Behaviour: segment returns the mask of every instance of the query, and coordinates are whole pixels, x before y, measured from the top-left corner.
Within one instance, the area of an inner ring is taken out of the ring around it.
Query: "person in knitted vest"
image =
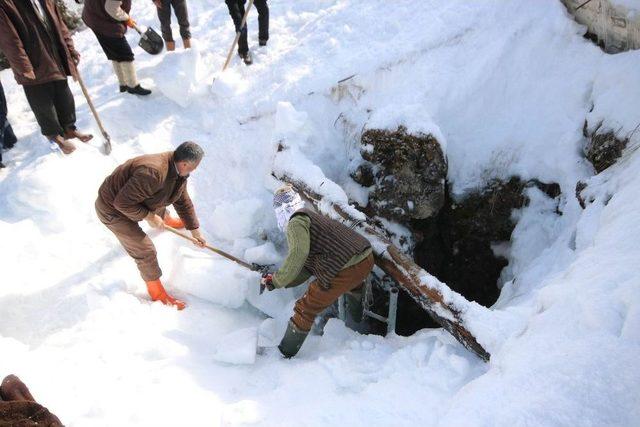
[[[261,285],[264,289],[273,290],[300,285],[310,277],[315,276],[304,295],[296,302],[293,315],[290,320],[285,334],[278,348],[284,357],[290,358],[297,354],[313,325],[316,316],[334,303],[342,295],[361,288],[374,266],[372,248],[368,240],[355,231],[338,222],[306,208],[299,194],[290,186],[285,186],[276,191],[273,204],[276,213],[278,226],[286,234],[289,247],[287,256],[277,273],[263,275]]]

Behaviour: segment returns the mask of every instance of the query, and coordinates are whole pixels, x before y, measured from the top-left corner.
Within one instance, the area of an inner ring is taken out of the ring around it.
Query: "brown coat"
[[[116,168],[111,175],[106,178],[99,190],[98,202],[101,213],[108,219],[113,216],[129,219],[134,222],[142,221],[152,211],[157,211],[172,204],[188,230],[199,229],[199,223],[191,200],[187,190],[187,178],[178,175],[173,158],[173,152],[160,153],[140,156],[129,160]]]
[[[53,45],[46,35],[45,27],[36,14],[30,0],[0,0],[0,49],[6,56],[14,73],[17,83],[23,85],[35,85],[65,79],[67,75],[77,78],[77,70],[73,58],[76,54],[71,35],[64,22],[59,10],[53,0],[44,0],[44,5],[52,26]]]
[[[137,223],[146,217],[150,211],[162,216],[166,206],[173,204],[180,218],[184,220],[187,229],[197,229],[199,225],[192,202],[187,191],[187,178],[178,175],[173,158],[173,152],[156,154],[145,155],[131,159],[116,168],[112,174],[101,185],[95,205],[98,217],[103,224],[113,232],[129,255],[135,260],[143,280],[152,281],[161,278],[162,272],[157,260],[156,250],[151,240]]]
[[[124,37],[127,30],[126,23],[115,19],[108,14],[105,8],[105,0],[85,0],[83,9],[82,18],[86,25],[96,33],[104,36],[118,38]],[[131,0],[122,0],[121,9],[129,15],[131,7]]]

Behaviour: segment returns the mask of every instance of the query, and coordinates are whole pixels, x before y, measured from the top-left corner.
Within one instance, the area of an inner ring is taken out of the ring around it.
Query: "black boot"
[[[361,323],[363,316],[363,293],[362,290],[348,292],[344,294],[345,300],[345,310],[351,318],[355,323]]]
[[[247,66],[252,64],[253,62],[252,56],[250,52],[249,51],[245,53],[239,53],[239,55],[243,60],[243,61]]]
[[[142,85],[138,84],[137,86],[132,88],[130,87],[127,88],[127,93],[132,94],[144,96],[151,94],[151,90],[146,89],[140,86]]]
[[[303,331],[296,327],[294,323],[290,320],[288,324],[286,332],[279,345],[278,348],[283,356],[286,358],[290,358],[296,355],[300,349],[309,332]]]
[[[120,93],[126,92],[128,91],[128,87],[125,85],[120,85],[119,88]]]
[[[261,39],[259,39],[259,46],[267,46],[267,40]]]

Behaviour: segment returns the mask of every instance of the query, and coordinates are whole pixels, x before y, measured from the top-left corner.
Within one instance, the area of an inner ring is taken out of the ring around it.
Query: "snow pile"
[[[437,1],[427,3],[341,0],[270,1],[272,36],[266,49],[257,47],[255,13],[250,13],[249,32],[255,64],[246,68],[235,55],[227,72],[218,75],[235,32],[224,2],[189,2],[196,50],[149,56],[134,47],[141,82],[155,90],[147,99],[118,93],[116,78],[90,30],[73,36],[82,57],[80,68],[115,147],[111,157],[99,154],[100,137],[77,85],[71,84],[78,105],[78,127],[94,132],[96,140],[65,159],[52,154],[40,135],[23,93],[6,70],[0,74],[10,105],[9,118],[21,142],[3,156],[8,168],[0,172],[0,251],[3,281],[0,290],[0,374],[18,373],[35,395],[69,426],[223,425],[249,423],[264,425],[378,425],[472,426],[559,425],[633,426],[640,417],[640,347],[639,254],[640,131],[634,134],[640,109],[639,52],[609,56],[581,36],[583,32],[557,0],[495,2]],[[413,129],[442,133],[449,164],[449,178],[455,195],[511,174],[559,183],[563,194],[558,205],[530,189],[531,204],[518,212],[500,299],[493,309],[467,313],[477,335],[493,354],[486,365],[442,330],[423,330],[411,337],[362,336],[331,320],[322,336],[310,336],[295,360],[281,360],[275,348],[303,288],[258,294],[258,275],[167,233],[151,232],[168,289],[189,304],[182,313],[150,301],[134,264],[92,212],[98,186],[114,166],[135,155],[167,150],[185,140],[198,141],[207,154],[188,184],[205,234],[212,245],[250,262],[279,263],[287,245],[277,228],[271,206],[272,191],[281,184],[270,173],[287,171],[333,202],[346,206],[349,198],[365,203],[367,194],[348,177],[360,160],[359,134],[369,125],[394,126],[401,123]],[[600,123],[632,139],[620,162],[596,176],[582,156],[584,119],[592,129]],[[158,25],[153,2],[135,3],[134,16],[142,25]],[[585,180],[586,210],[574,198],[575,184]],[[267,347],[256,357],[255,346]],[[134,46],[138,35],[127,35]],[[210,93],[203,93],[216,76]]]

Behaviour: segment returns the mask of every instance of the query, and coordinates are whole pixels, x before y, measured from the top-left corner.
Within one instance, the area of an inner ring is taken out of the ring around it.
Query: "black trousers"
[[[180,34],[182,39],[190,39],[191,37],[187,5],[186,0],[161,0],[162,7],[157,9],[158,18],[160,20],[162,37],[166,41],[174,41],[171,26],[171,9],[172,7],[180,28]]]
[[[229,13],[235,25],[236,32],[240,31],[241,35],[239,40],[238,51],[241,54],[248,52],[247,28],[246,24],[241,30],[240,27],[245,11],[244,0],[225,0],[229,10]],[[254,0],[254,4],[258,12],[259,36],[259,40],[269,40],[269,9],[267,4],[267,0]]]
[[[94,32],[101,47],[109,60],[120,62],[132,62],[134,59],[134,55],[130,46],[125,37],[111,37],[102,35]]]
[[[61,135],[68,130],[75,130],[76,115],[75,110],[75,102],[66,79],[35,85],[27,85],[23,86],[26,97],[31,108],[41,129],[41,133],[48,137]]]

